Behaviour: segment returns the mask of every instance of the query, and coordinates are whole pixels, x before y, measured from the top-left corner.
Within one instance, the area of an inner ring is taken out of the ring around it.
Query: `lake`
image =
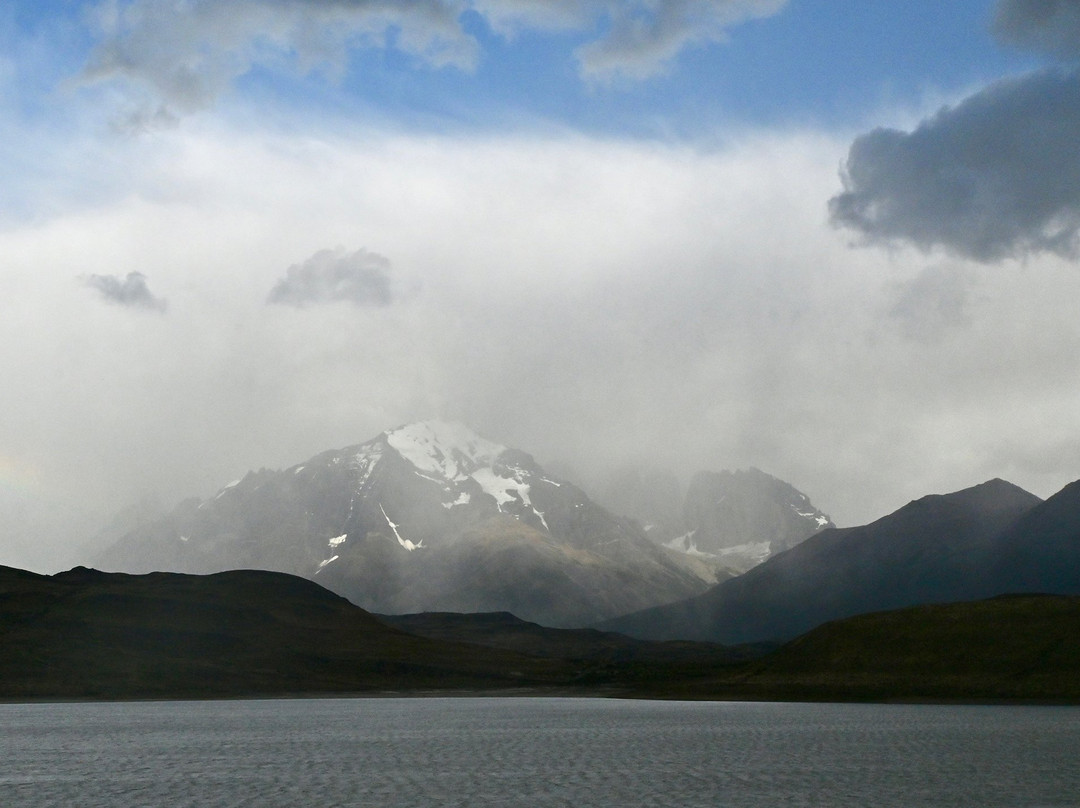
[[[120,806],[530,806],[689,806],[767,808],[774,806],[904,806],[1025,806],[1043,808],[1080,805],[1080,708],[1058,707],[661,702],[571,698],[374,698],[189,702],[0,704],[0,807],[116,808]]]

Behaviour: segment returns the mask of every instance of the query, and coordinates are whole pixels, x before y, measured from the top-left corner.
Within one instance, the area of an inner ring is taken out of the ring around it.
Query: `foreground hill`
[[[1007,549],[1025,558],[1023,547],[1040,544],[1043,521],[1062,523],[1061,518],[1039,521],[1037,514],[1056,507],[1005,481],[995,480],[953,494],[926,496],[871,524],[854,528],[826,530],[738,577],[724,581],[702,595],[680,603],[654,608],[603,623],[601,627],[646,639],[692,639],[729,644],[789,640],[825,622],[864,613],[921,604],[960,601],[1012,591],[1019,569],[1004,570],[999,563]],[[1080,568],[1059,571],[1076,587],[1080,586]],[[1059,545],[1080,539],[1080,534],[1067,532]],[[1012,535],[1005,531],[1022,523],[1031,528]],[[1036,575],[1024,584],[1037,589],[1043,578]],[[1021,523],[1019,519],[1029,513],[1033,521]]]
[[[1023,699],[1080,702],[1080,598],[1033,596],[926,607],[857,617],[828,624],[764,657],[761,648],[732,649],[691,643],[643,643],[601,632],[547,629],[504,615],[424,615],[394,619],[416,631],[456,640],[431,639],[397,630],[311,582],[279,573],[240,571],[203,576],[162,573],[134,576],[79,569],[49,577],[0,566],[0,698],[193,698],[340,693],[516,692],[663,697],[786,699]]]
[[[1080,596],[1020,595],[956,604],[937,604],[863,615],[825,624],[758,661],[743,667],[737,674],[678,682],[666,690],[666,695],[765,697],[783,699],[905,700],[1015,700],[1080,702]]]
[[[307,580],[273,572],[237,571],[205,576],[159,573],[138,576],[103,573],[82,568],[48,577],[0,566],[0,698],[76,697],[107,698],[210,696],[462,688],[494,689],[564,684],[574,672],[562,662],[415,637],[388,626],[342,598]]]
[[[421,613],[409,615],[379,616],[384,622],[415,635],[447,641],[469,643],[542,657],[603,663],[624,664],[648,663],[653,664],[688,663],[699,665],[723,665],[757,658],[777,648],[774,644],[731,646],[708,643],[677,641],[656,642],[637,640],[621,634],[590,629],[556,629],[521,620],[508,613]]]
[[[430,420],[393,429],[362,444],[323,453],[286,470],[252,472],[206,500],[190,500],[166,515],[130,530],[94,563],[103,568],[137,573],[155,570],[206,573],[239,568],[270,569],[308,577],[373,612],[394,613],[433,611],[474,612],[509,611],[523,618],[554,626],[578,626],[699,593],[716,580],[715,573],[692,558],[658,547],[647,539],[641,527],[598,506],[578,488],[545,472],[529,455],[482,438],[461,425]]]

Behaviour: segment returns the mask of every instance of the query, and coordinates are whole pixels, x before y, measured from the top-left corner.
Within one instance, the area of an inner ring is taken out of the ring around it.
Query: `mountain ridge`
[[[865,526],[825,530],[736,578],[724,581],[702,594],[679,603],[656,607],[601,623],[598,627],[645,639],[688,639],[730,643],[788,640],[827,621],[865,613],[920,604],[966,600],[991,594],[981,589],[988,549],[995,538],[1024,514],[1043,503],[1037,497],[1004,480],[996,479],[949,494],[924,496]]]

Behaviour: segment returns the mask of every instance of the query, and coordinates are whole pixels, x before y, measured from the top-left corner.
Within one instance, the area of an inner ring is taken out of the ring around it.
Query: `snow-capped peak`
[[[445,481],[463,481],[476,469],[491,466],[497,457],[505,451],[506,447],[481,437],[462,424],[433,420],[411,423],[385,433],[387,443],[422,473]]]
[[[530,512],[544,529],[550,529],[544,514],[533,504],[530,494],[533,483],[560,485],[529,468],[528,456],[480,436],[462,424],[437,420],[429,420],[402,426],[384,433],[385,444],[411,464],[417,475],[440,485],[443,490],[442,506],[448,510],[475,502],[474,495],[483,493],[491,497],[499,513],[508,513],[520,518],[521,512]]]

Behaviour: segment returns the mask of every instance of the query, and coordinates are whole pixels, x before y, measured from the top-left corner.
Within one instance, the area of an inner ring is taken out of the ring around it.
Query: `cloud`
[[[777,14],[786,4],[787,0],[667,0],[650,2],[639,0],[635,2],[610,3],[608,9],[610,29],[606,35],[578,49],[583,75],[587,78],[604,81],[615,77],[643,79],[662,71],[684,48],[725,40],[728,28],[743,21]]]
[[[604,32],[577,50],[582,76],[593,81],[607,81],[615,78],[644,79],[661,72],[686,48],[726,40],[728,29],[747,20],[775,15],[787,4],[787,0],[475,0],[473,5],[497,31],[508,35],[526,28],[592,31],[599,27]]]
[[[869,243],[886,244],[906,241],[926,251],[936,247],[985,262],[1046,252],[1075,259],[1080,231],[1080,74],[1050,70],[996,82],[952,107],[944,108],[910,132],[879,128],[855,139],[842,169],[843,192],[829,200],[832,223],[857,230]]]
[[[992,28],[999,41],[1068,60],[1074,60],[1080,57],[1080,4],[1075,0],[1000,0],[996,10]]]
[[[180,4],[163,0],[134,0],[100,6],[98,20],[102,37],[83,74],[86,81],[119,80],[143,89],[145,118],[168,118],[208,108],[232,81],[257,65],[277,66],[294,61],[304,71],[319,67],[338,74],[344,69],[349,48],[363,46],[384,47],[392,34],[397,48],[437,67],[451,65],[468,68],[475,62],[476,43],[463,32],[458,22],[459,5],[451,0],[207,0]]]
[[[578,30],[592,25],[596,19],[603,15],[609,0],[470,0],[468,5],[485,19],[492,29],[504,36],[510,37],[523,30]]]
[[[821,221],[821,196],[848,144],[819,134],[759,134],[718,150],[615,138],[508,136],[477,138],[357,134],[323,138],[235,127],[182,127],[139,146],[109,138],[117,175],[133,177],[131,192],[69,206],[49,219],[0,227],[0,373],[10,394],[0,397],[0,446],[40,471],[35,485],[52,500],[109,513],[156,489],[165,503],[212,492],[251,469],[288,467],[326,449],[356,444],[395,424],[434,415],[463,421],[492,438],[534,453],[540,462],[564,459],[587,489],[611,466],[650,465],[686,472],[755,465],[795,484],[842,524],[870,521],[914,498],[1002,476],[1045,496],[1078,475],[1073,451],[1080,426],[1076,379],[1080,378],[1079,272],[1059,260],[1032,258],[1033,273],[973,271],[980,285],[965,292],[964,277],[919,279],[926,263],[919,253],[852,252]],[[287,267],[335,244],[375,246],[393,261],[393,305],[322,305],[303,312],[263,301]],[[87,288],[71,282],[71,255],[79,255],[83,272],[119,275],[153,266],[151,289],[168,288],[170,308],[184,313],[139,324],[86,304]],[[85,535],[85,520],[46,532],[35,557],[79,562],[71,538]],[[95,188],[103,159],[98,153],[79,173],[67,164],[53,168]],[[404,304],[399,287],[414,274],[425,290]],[[1014,446],[1043,466],[1018,461]]]
[[[334,76],[343,72],[351,49],[392,46],[435,68],[451,66],[466,70],[476,67],[480,44],[462,28],[461,16],[469,10],[480,15],[496,32],[508,36],[522,29],[569,30],[599,35],[577,51],[583,76],[600,81],[619,76],[640,79],[659,72],[686,47],[724,40],[728,28],[745,20],[777,13],[788,0],[500,0],[204,0],[182,4],[165,0],[129,0],[103,4],[96,15],[101,38],[82,76],[88,82],[119,81],[135,92],[137,106],[124,114],[123,125],[136,129],[173,123],[178,117],[210,107],[234,80],[257,65],[272,68],[323,69]]]
[[[348,302],[358,306],[386,306],[392,302],[390,263],[384,256],[361,249],[349,254],[342,247],[335,250],[321,250],[302,263],[290,266],[285,275],[270,292],[267,302],[297,307],[336,302]]]
[[[946,265],[927,268],[909,282],[897,284],[895,301],[889,310],[889,315],[897,321],[903,334],[911,339],[928,342],[939,341],[947,330],[961,327],[970,324],[970,304],[971,292],[977,281],[977,276],[969,267]]]
[[[951,107],[945,107],[910,132],[880,128],[856,138],[841,169],[842,192],[828,201],[832,224],[856,230],[869,244],[911,244],[927,251],[937,248],[986,263],[1047,253],[1075,260],[1080,252],[1080,73],[1071,64],[1065,69],[1039,71],[992,83]],[[1080,58],[1080,2],[1076,0],[998,0],[991,28],[998,41],[1046,54],[1070,64]]]
[[[85,284],[99,291],[106,300],[125,307],[165,312],[168,304],[164,299],[155,297],[149,290],[145,275],[140,272],[129,272],[124,279],[114,275],[93,274],[83,278]]]

